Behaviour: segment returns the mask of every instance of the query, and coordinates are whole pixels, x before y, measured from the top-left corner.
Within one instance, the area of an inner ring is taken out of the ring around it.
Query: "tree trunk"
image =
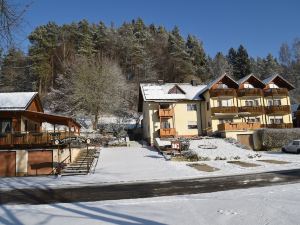
[[[94,120],[92,126],[93,124],[93,130],[97,130],[97,128],[98,120],[99,116],[97,112],[94,116]]]

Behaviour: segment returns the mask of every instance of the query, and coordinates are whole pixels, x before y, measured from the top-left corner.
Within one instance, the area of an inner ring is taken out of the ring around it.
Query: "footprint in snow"
[[[238,213],[232,210],[218,210],[217,212],[223,215],[237,215]]]

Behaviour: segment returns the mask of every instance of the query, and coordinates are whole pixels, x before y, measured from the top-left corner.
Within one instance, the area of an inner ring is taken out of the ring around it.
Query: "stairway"
[[[84,175],[88,174],[91,170],[93,166],[93,162],[96,160],[98,160],[97,157],[99,157],[99,154],[97,154],[97,150],[96,148],[92,148],[88,150],[85,149],[80,151],[79,155],[78,155],[74,161],[66,166],[62,171],[61,175],[64,176]]]

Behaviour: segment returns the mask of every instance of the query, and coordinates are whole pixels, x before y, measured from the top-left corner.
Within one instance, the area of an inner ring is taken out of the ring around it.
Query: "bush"
[[[266,150],[279,149],[284,145],[288,144],[291,141],[296,139],[300,139],[300,128],[294,128],[292,129],[263,129],[257,130],[257,135],[261,142],[262,146],[262,150]]]
[[[199,159],[198,155],[195,151],[191,150],[187,150],[189,151],[183,151],[182,154],[188,161],[198,161]]]

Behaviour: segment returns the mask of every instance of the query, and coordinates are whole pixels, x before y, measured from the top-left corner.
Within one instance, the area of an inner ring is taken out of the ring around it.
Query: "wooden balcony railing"
[[[169,109],[159,109],[159,117],[173,117],[174,113],[174,111],[175,110],[171,109],[167,108]]]
[[[160,128],[160,137],[170,137],[174,136],[172,137],[176,136],[176,129],[174,128]]]
[[[264,113],[264,107],[260,106],[242,106],[244,107],[239,107],[239,109],[238,109],[240,113],[244,113],[255,114],[259,115]]]
[[[236,90],[232,88],[225,88],[223,89],[213,89],[209,91],[210,95],[210,97],[228,96],[232,96],[232,97],[236,96]]]
[[[52,140],[66,138],[70,136],[74,136],[78,135],[73,132],[58,131],[60,132],[27,132],[21,133],[23,132],[13,133],[1,133],[0,136],[0,148],[10,146],[8,147],[27,146],[25,145],[32,146],[36,145],[39,146],[48,146],[54,144]]]
[[[281,105],[277,106],[273,105],[275,106],[266,106],[265,109],[265,113],[268,114],[287,114],[291,112],[290,107],[289,105]]]
[[[261,96],[263,95],[263,91],[261,89],[257,88],[246,88],[242,89],[239,89],[237,92],[238,97],[251,96]]]
[[[234,106],[223,106],[219,107],[212,107],[211,110],[212,114],[221,113],[238,113],[238,108]]]
[[[264,127],[278,129],[280,129],[293,128],[293,124],[291,123],[282,123],[280,124],[268,124],[264,125]]]
[[[239,123],[227,123],[219,124],[218,127],[218,131],[230,131],[247,130],[252,130],[261,128],[261,124],[257,122],[251,123],[245,122],[241,122]]]
[[[288,94],[288,90],[285,88],[268,88],[270,89],[265,89],[264,91],[264,95],[265,97],[272,96],[287,96]]]

